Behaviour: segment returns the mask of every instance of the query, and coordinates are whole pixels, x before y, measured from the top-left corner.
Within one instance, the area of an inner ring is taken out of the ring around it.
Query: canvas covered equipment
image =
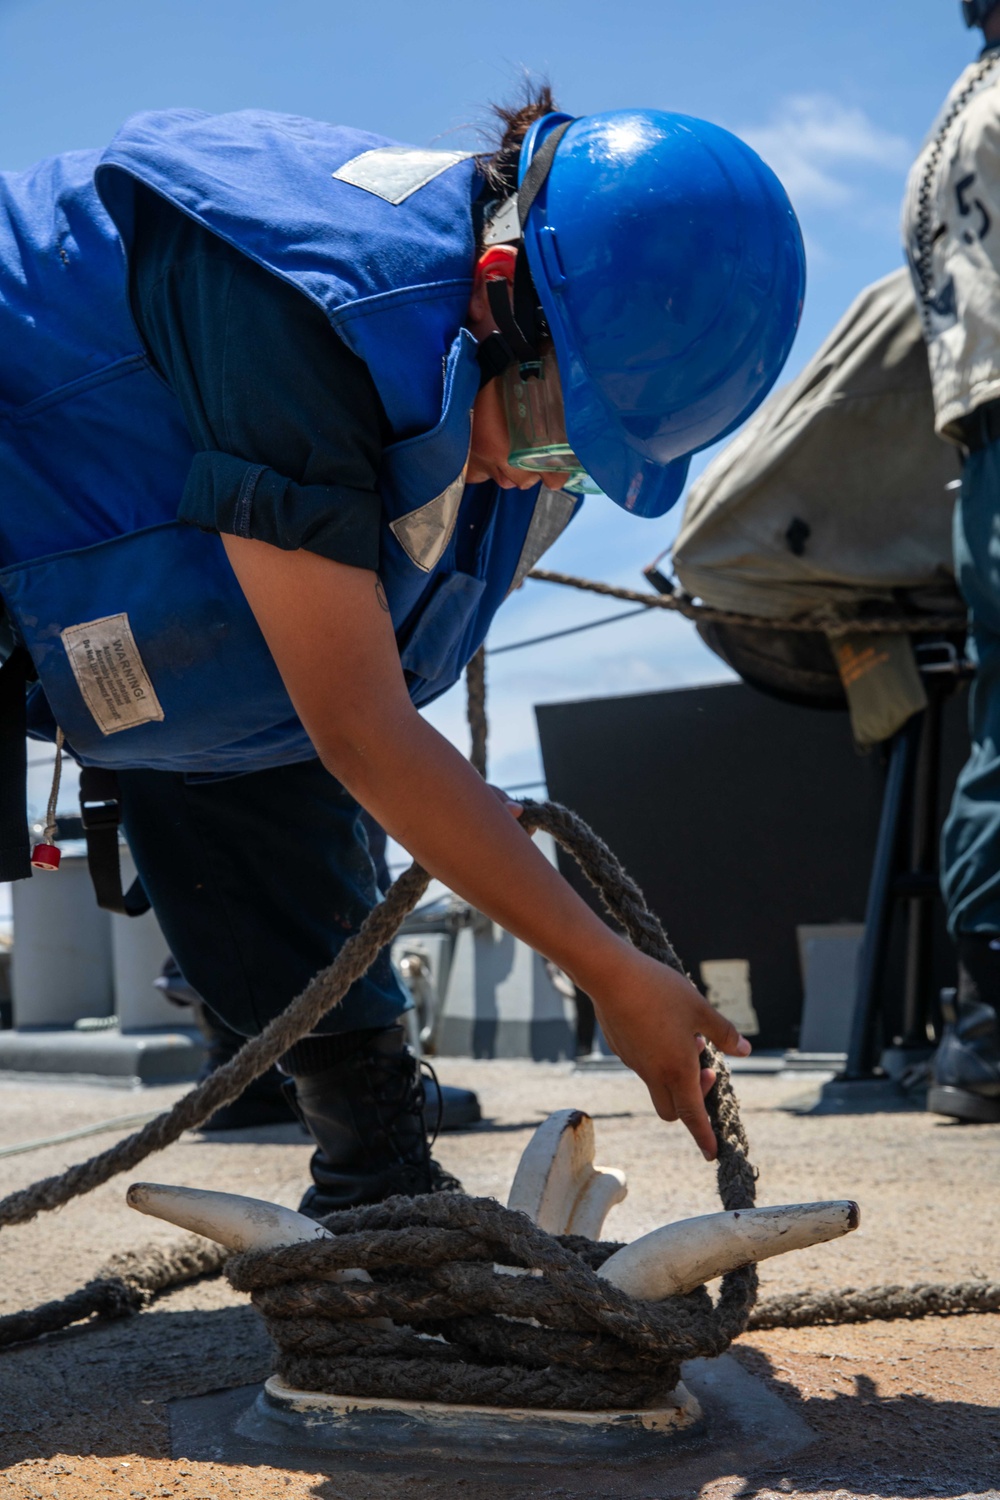
[[[685,591],[715,607],[776,622],[774,630],[724,625],[700,627],[707,642],[751,683],[796,701],[842,707],[846,690],[856,734],[863,743],[886,737],[922,704],[922,690],[907,635],[837,637],[837,664],[824,634],[783,631],[781,622],[819,612],[831,620],[954,613],[958,598],[951,562],[951,521],[961,454],[936,436],[926,353],[908,272],[902,269],[865,288],[797,378],[770,399],[691,487],[672,557],[676,574]],[[878,668],[878,681],[864,667]]]

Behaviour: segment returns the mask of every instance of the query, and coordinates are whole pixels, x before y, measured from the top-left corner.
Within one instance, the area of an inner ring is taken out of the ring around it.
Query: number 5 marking
[[[974,198],[970,203],[967,196],[976,181],[976,173],[970,173],[956,184],[955,193],[958,210],[963,217],[969,216],[975,208],[981,218],[975,231],[967,227],[963,232],[963,240],[968,244],[983,240],[991,227],[991,221],[985,206],[979,198]]]

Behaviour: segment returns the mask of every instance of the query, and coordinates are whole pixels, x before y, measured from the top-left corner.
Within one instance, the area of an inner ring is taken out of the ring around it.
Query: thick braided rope
[[[657,917],[647,906],[641,890],[605,843],[576,815],[557,803],[538,804],[525,800],[524,820],[530,827],[545,829],[574,857],[585,877],[600,895],[607,910],[637,948],[680,973],[685,972]],[[723,1207],[730,1211],[754,1206],[756,1192],[756,1174],[749,1161],[749,1150],[729,1072],[720,1054],[710,1045],[702,1055],[702,1065],[716,1069],[716,1082],[705,1101],[718,1144],[717,1187]],[[724,1277],[721,1303],[735,1327],[745,1317],[755,1301],[757,1280],[755,1267],[745,1267]]]
[[[337,1213],[324,1220],[334,1239],[232,1256],[225,1271],[234,1288],[251,1294],[277,1348],[277,1373],[294,1386],[349,1395],[578,1410],[650,1405],[675,1388],[683,1359],[724,1352],[734,1334],[703,1289],[656,1304],[638,1301],[597,1276],[594,1268],[619,1246],[549,1236],[522,1215],[489,1200],[442,1193]],[[360,1265],[373,1276],[371,1282],[337,1281],[338,1272]]]
[[[334,1389],[340,1394],[583,1410],[647,1405],[674,1387],[682,1359],[720,1353],[745,1328],[757,1295],[756,1267],[742,1267],[724,1276],[717,1307],[695,1294],[652,1306],[635,1301],[599,1279],[580,1257],[523,1218],[487,1201],[441,1195],[333,1215],[326,1222],[338,1239],[236,1257],[226,1267],[235,1288],[252,1292],[278,1350],[278,1373],[301,1389]],[[549,832],[575,858],[616,922],[640,950],[683,973],[670,943],[638,887],[604,843],[564,807],[525,802],[523,823]],[[718,1187],[725,1208],[748,1208],[755,1202],[755,1180],[728,1072],[717,1053],[706,1050],[702,1063],[716,1067],[718,1079],[707,1102],[719,1142]],[[336,1272],[358,1264],[370,1272],[392,1267],[391,1287],[329,1284]],[[542,1273],[542,1282],[529,1287],[487,1268],[494,1261]],[[406,1331],[373,1327],[372,1317],[405,1322]],[[542,1325],[539,1329],[509,1320],[527,1317]],[[444,1283],[428,1269],[445,1267]]]
[[[821,1293],[803,1292],[769,1298],[754,1309],[748,1324],[749,1330],[915,1319],[931,1316],[951,1316],[1000,1312],[1000,1283],[985,1281],[963,1281],[952,1283],[918,1283],[908,1287],[884,1285],[863,1289],[848,1288]]]
[[[140,1251],[124,1252],[113,1257],[94,1279],[68,1296],[30,1309],[0,1316],[0,1347],[36,1338],[90,1317],[113,1319],[129,1316],[149,1305],[159,1294],[173,1287],[218,1273],[224,1265],[228,1251],[208,1241],[199,1239],[180,1243],[171,1247],[150,1246]]]
[[[335,960],[258,1037],[247,1042],[239,1053],[170,1109],[110,1149],[51,1178],[45,1179],[0,1201],[0,1225],[26,1222],[41,1212],[61,1206],[127,1170],[205,1121],[217,1108],[235,1098],[339,1001],[352,983],[364,973],[426,889],[429,877],[415,864],[404,873]],[[573,854],[615,918],[641,950],[679,970],[680,965],[657,919],[650,913],[639,890],[610,851],[583,821],[559,805],[526,803],[522,821],[527,831],[544,828]],[[719,1141],[719,1189],[724,1208],[750,1207],[754,1199],[754,1174],[747,1160],[747,1146],[729,1076],[715,1052],[703,1054],[703,1061],[717,1068],[717,1081],[706,1102]],[[66,1299],[14,1317],[18,1322],[9,1326],[8,1340],[38,1335],[92,1314],[135,1310],[141,1301],[115,1285],[115,1278],[102,1277]],[[727,1341],[744,1327],[756,1294],[756,1271],[751,1267],[730,1273],[724,1280],[718,1310],[721,1334]]]
[[[427,876],[415,865],[398,880],[387,898],[338,956],[261,1036],[247,1043],[235,1058],[153,1122],[104,1153],[0,1201],[0,1225],[25,1222],[40,1212],[57,1207],[132,1167],[201,1123],[222,1104],[234,1098],[332,1007],[367,967],[426,889]],[[995,1283],[921,1284],[911,1288],[883,1287],[771,1298],[750,1311],[757,1281],[752,1267],[727,1276],[715,1311],[720,1332],[728,1340],[746,1324],[750,1329],[999,1311],[1000,1287]],[[0,1318],[0,1345],[30,1339],[88,1317],[118,1317],[133,1313],[173,1285],[218,1271],[226,1256],[220,1248],[207,1244],[164,1252],[157,1246],[115,1262],[93,1281],[66,1298]],[[526,804],[525,826],[546,829],[575,857],[615,918],[641,950],[680,970],[679,963],[658,922],[619,863],[582,820],[555,804]],[[707,1101],[719,1144],[719,1192],[726,1209],[752,1204],[755,1178],[728,1073],[713,1054],[705,1059],[717,1068],[718,1080]],[[610,1248],[562,1240],[595,1269]],[[465,1296],[471,1296],[468,1261],[462,1268]],[[448,1278],[443,1265],[439,1270],[446,1311]],[[387,1305],[390,1316],[402,1317],[405,1304]],[[525,1298],[535,1279],[517,1278]],[[354,1298],[364,1296],[355,1283]]]
[[[185,1244],[165,1249],[155,1245],[114,1259],[97,1278],[67,1297],[0,1317],[0,1347],[30,1340],[90,1318],[121,1318],[145,1309],[160,1295],[185,1282],[220,1273],[229,1253],[217,1245],[202,1243],[192,1247]],[[746,1331],[996,1313],[1000,1312],[1000,1283],[981,1280],[950,1283],[918,1283],[908,1288],[893,1285],[779,1295],[758,1301],[750,1316]],[[558,1241],[595,1268],[620,1245],[587,1241],[575,1236],[560,1236]],[[509,1316],[535,1316],[533,1297],[551,1314],[545,1295],[533,1293],[539,1282],[520,1280],[522,1301],[510,1303]],[[407,1283],[396,1302],[391,1285],[380,1285],[381,1304],[389,1318],[403,1320],[413,1289]],[[450,1311],[448,1272],[443,1266],[438,1273],[442,1283],[438,1303],[443,1316]],[[469,1264],[460,1267],[464,1296],[475,1296]],[[367,1309],[361,1284],[355,1283],[354,1306]],[[334,1306],[341,1293],[336,1288],[327,1292]]]
[[[626,589],[593,580],[542,569],[534,569],[527,575],[536,580],[565,586],[602,596],[642,604],[650,608],[675,612],[696,623],[715,623],[749,628],[818,633],[833,637],[851,634],[939,634],[944,633],[965,634],[968,616],[958,601],[953,612],[909,614],[902,613],[846,617],[832,609],[815,611],[791,618],[754,616],[716,608],[700,603],[683,593],[661,594]]]
[[[488,723],[486,709],[486,684],[485,647],[481,646],[466,666],[467,714],[471,739],[469,760],[474,769],[485,779],[487,772]]]

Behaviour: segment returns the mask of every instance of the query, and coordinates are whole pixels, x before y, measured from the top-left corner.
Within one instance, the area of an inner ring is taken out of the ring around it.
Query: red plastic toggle
[[[61,858],[61,851],[57,846],[43,843],[34,847],[31,857],[31,863],[34,869],[49,871],[58,871]]]

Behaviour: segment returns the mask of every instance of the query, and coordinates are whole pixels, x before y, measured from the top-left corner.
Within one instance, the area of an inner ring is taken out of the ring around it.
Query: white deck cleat
[[[850,1200],[718,1212],[663,1226],[623,1247],[604,1262],[597,1274],[633,1297],[654,1302],[685,1293],[738,1267],[841,1237],[859,1227],[860,1209]],[[593,1166],[594,1135],[592,1118],[580,1111],[564,1110],[553,1114],[536,1130],[520,1159],[507,1207],[524,1212],[544,1231],[554,1234],[575,1233],[598,1239],[608,1210],[627,1195],[622,1172]],[[320,1223],[279,1205],[238,1195],[172,1185],[137,1183],[128,1188],[129,1206],[209,1237],[233,1252],[272,1248],[333,1237]],[[367,1272],[360,1268],[339,1271],[337,1279],[371,1281]],[[392,1327],[388,1320],[377,1319],[379,1326]]]
[[[554,1235],[575,1234],[598,1240],[609,1209],[624,1199],[628,1190],[624,1173],[617,1169],[594,1166],[594,1130],[592,1118],[581,1110],[566,1110],[555,1112],[536,1129],[521,1157],[508,1198],[508,1208],[526,1213],[539,1228]]]
[[[711,1214],[661,1227],[623,1247],[604,1262],[597,1274],[636,1298],[652,1301],[683,1293],[740,1266],[844,1236],[858,1227],[861,1212],[855,1202],[843,1200],[808,1204],[756,1208]]]
[[[176,1185],[137,1183],[130,1186],[126,1195],[127,1204],[136,1210],[196,1232],[237,1253],[256,1249],[275,1249],[294,1244],[334,1238],[323,1225],[295,1211],[273,1203],[239,1195]],[[334,1280],[372,1282],[369,1273],[362,1268],[348,1268],[336,1273]],[[385,1330],[394,1326],[388,1318],[364,1320]]]
[[[235,1252],[257,1249],[273,1249],[292,1244],[333,1237],[322,1225],[293,1210],[265,1201],[233,1194],[180,1186],[136,1182],[128,1188],[126,1200],[130,1207],[200,1234]]]

